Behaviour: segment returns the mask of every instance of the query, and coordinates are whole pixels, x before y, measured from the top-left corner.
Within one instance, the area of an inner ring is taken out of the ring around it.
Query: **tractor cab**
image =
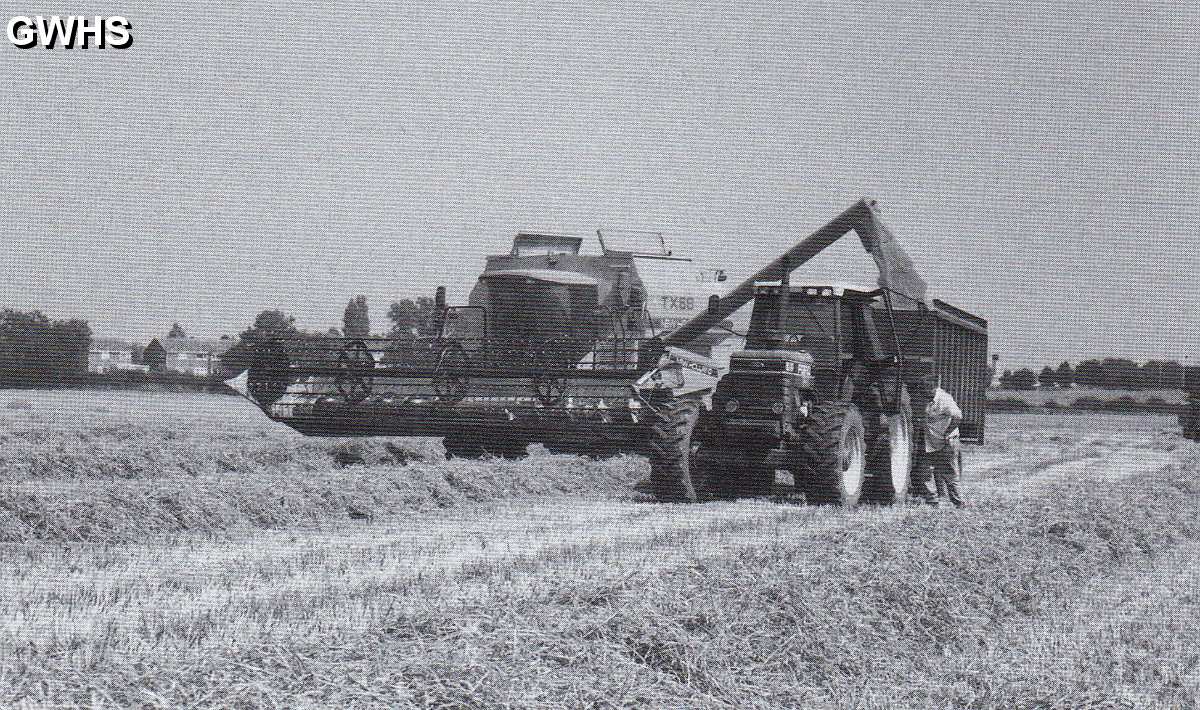
[[[757,285],[745,350],[731,355],[730,372],[771,369],[760,363],[767,357],[796,363],[807,362],[812,366],[804,386],[816,390],[822,399],[838,399],[845,395],[843,381],[859,369],[895,364],[898,344],[882,341],[876,319],[891,320],[893,300],[885,289],[845,285]]]
[[[899,344],[882,342],[876,320],[890,320],[892,299],[885,289],[840,285],[791,286],[785,283],[756,286],[752,311],[745,349],[731,354],[728,374],[719,382],[713,397],[714,410],[720,414],[724,436],[760,444],[777,445],[795,437],[805,424],[814,403],[853,399],[856,386],[873,387],[885,397],[890,393],[882,383],[884,371],[895,371]]]

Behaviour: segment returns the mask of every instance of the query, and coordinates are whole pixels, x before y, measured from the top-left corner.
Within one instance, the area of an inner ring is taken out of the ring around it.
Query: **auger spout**
[[[916,272],[913,262],[901,248],[893,234],[882,221],[875,200],[863,197],[831,221],[798,243],[715,302],[715,307],[691,319],[666,335],[664,341],[665,345],[683,347],[719,324],[753,299],[756,282],[784,280],[784,276],[810,260],[852,230],[858,235],[865,249],[874,259],[879,270],[878,284],[897,295],[924,303],[926,296],[926,284]]]

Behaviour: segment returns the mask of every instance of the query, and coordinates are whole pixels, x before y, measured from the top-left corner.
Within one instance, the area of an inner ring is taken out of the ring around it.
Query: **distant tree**
[[[147,366],[152,372],[162,372],[166,369],[167,355],[167,351],[159,339],[153,338],[143,351],[142,358],[143,364]]]
[[[299,331],[295,326],[295,318],[287,315],[280,310],[264,310],[257,315],[252,326],[241,333],[239,337],[242,341],[251,343],[265,339],[281,337],[294,337],[299,335]]]
[[[999,384],[1002,389],[1008,389],[1012,388],[1012,382],[1013,374],[1011,370],[1004,370],[999,379]]]
[[[1098,387],[1105,387],[1105,383],[1103,363],[1100,360],[1090,359],[1081,362],[1076,366],[1074,380],[1077,384]]]
[[[435,305],[434,300],[429,297],[422,296],[415,300],[405,299],[392,303],[388,312],[388,317],[392,324],[390,337],[397,338],[407,338],[425,335],[433,335],[432,328]]]
[[[1041,387],[1053,387],[1057,382],[1057,378],[1056,371],[1049,366],[1045,366],[1040,372],[1038,376],[1038,382]]]
[[[174,322],[169,332],[167,337],[174,338],[183,338],[187,337],[184,330],[178,322]]]
[[[1109,388],[1130,389],[1137,389],[1143,387],[1143,380],[1139,366],[1133,361],[1122,358],[1105,358],[1102,362],[1102,386]]]
[[[1182,364],[1176,361],[1166,361],[1162,363],[1163,371],[1159,388],[1176,388],[1182,386],[1184,369]]]
[[[1031,370],[1027,368],[1023,368],[1013,373],[1011,379],[1011,388],[1018,390],[1030,390],[1034,389],[1038,381],[1037,375]]]
[[[1144,387],[1158,389],[1178,387],[1182,376],[1182,365],[1174,361],[1167,361],[1149,360],[1141,368],[1141,380]]]
[[[22,312],[5,308],[0,314],[0,385],[14,386],[54,384],[74,381],[86,374],[91,333],[86,321],[75,319],[58,321],[52,320],[39,311]]]
[[[1068,361],[1063,361],[1058,367],[1055,372],[1054,380],[1057,385],[1061,387],[1068,387],[1074,383],[1075,379],[1075,372],[1071,365]]]
[[[344,312],[343,325],[343,334],[349,338],[360,338],[369,337],[370,331],[367,300],[365,296],[359,295],[350,300]]]
[[[300,332],[295,326],[295,319],[278,309],[261,311],[255,318],[253,325],[240,333],[238,342],[221,356],[222,367],[227,375],[237,374],[251,365],[251,349],[258,343],[274,338],[294,338],[300,336]]]

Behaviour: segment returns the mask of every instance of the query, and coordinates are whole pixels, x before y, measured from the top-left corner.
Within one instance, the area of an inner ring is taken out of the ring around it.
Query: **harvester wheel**
[[[886,504],[904,503],[913,464],[913,421],[911,401],[906,388],[902,386],[898,406],[892,414],[883,414],[884,426],[874,434],[867,461],[869,476],[863,483],[863,498],[871,502]]]
[[[650,483],[657,500],[668,502],[697,502],[705,490],[701,467],[696,460],[700,442],[692,437],[701,413],[699,401],[685,399],[671,399],[658,406],[658,417],[649,428],[648,455],[651,468]]]
[[[814,406],[808,425],[802,430],[797,453],[799,458],[792,471],[795,478],[799,481],[809,503],[831,503],[851,507],[857,504],[862,491],[866,459],[863,419],[857,407],[847,402],[829,402]]]

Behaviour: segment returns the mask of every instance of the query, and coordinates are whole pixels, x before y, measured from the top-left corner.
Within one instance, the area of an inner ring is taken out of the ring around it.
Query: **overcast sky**
[[[149,339],[179,320],[192,335],[236,334],[264,307],[282,307],[310,330],[339,324],[348,297],[367,294],[376,328],[382,331],[387,302],[449,285],[451,300],[464,299],[487,254],[505,250],[518,229],[589,233],[602,226],[661,228],[679,251],[744,276],[863,195],[874,196],[936,295],[990,319],[993,348],[1009,366],[1100,356],[1200,358],[1197,237],[1200,212],[1200,4],[1100,7],[1095,3],[871,6],[843,3],[672,5],[640,2],[618,9],[560,3],[439,9],[389,3],[336,11],[295,2],[196,9],[130,3],[109,7],[10,7],[7,13],[124,14],[133,23],[134,46],[123,51],[0,50],[3,134],[0,305],[88,319],[96,335]],[[798,281],[874,271],[853,239],[797,277]]]

